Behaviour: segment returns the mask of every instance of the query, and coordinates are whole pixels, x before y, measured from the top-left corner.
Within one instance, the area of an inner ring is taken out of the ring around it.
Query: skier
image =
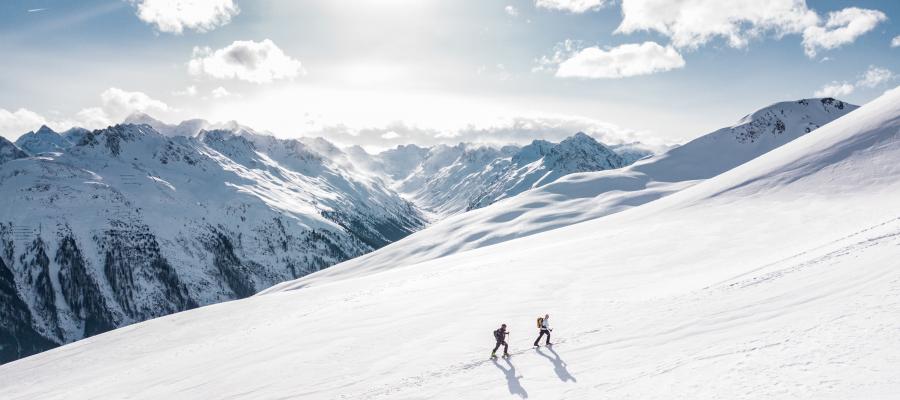
[[[506,330],[506,326],[505,322],[501,327],[493,332],[496,342],[496,344],[491,354],[491,358],[496,358],[496,352],[501,345],[505,346],[504,347],[504,352],[503,357],[509,357],[508,349],[508,345],[506,342],[506,336],[510,334]]]
[[[539,335],[532,346],[539,347],[539,342],[542,337],[546,334],[546,345],[549,346],[553,344],[550,341],[550,333],[552,330],[549,324],[549,314],[544,314],[546,316],[537,318],[537,325],[539,329]]]

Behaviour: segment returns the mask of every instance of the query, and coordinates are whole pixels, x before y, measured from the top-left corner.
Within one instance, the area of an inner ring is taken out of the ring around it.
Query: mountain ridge
[[[37,332],[28,343],[11,340],[2,342],[4,362],[47,347],[69,342],[120,326],[208,304],[245,297],[285,279],[300,276],[390,243],[420,228],[425,222],[418,210],[377,181],[333,165],[322,157],[291,160],[290,154],[279,162],[258,151],[245,137],[229,131],[204,131],[198,137],[164,136],[148,125],[124,124],[85,133],[79,142],[65,151],[0,164],[0,191],[6,204],[0,211],[0,274],[11,284],[0,284],[13,309],[0,314],[0,338],[17,337],[13,332]]]

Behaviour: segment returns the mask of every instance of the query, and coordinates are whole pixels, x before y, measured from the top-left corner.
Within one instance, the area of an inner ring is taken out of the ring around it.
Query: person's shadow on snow
[[[552,347],[545,347],[552,353],[553,357],[550,356],[541,351],[541,347],[537,347],[537,353],[546,358],[553,363],[555,372],[561,381],[566,382],[568,381],[577,382],[575,378],[567,369],[566,363],[562,360],[558,354],[554,351]]]
[[[527,398],[528,394],[527,392],[520,382],[521,375],[516,375],[515,366],[510,362],[508,358],[504,358],[504,361],[509,365],[508,369],[503,367],[496,359],[491,359],[495,366],[503,372],[507,380],[508,388],[510,394],[518,395],[522,398]]]

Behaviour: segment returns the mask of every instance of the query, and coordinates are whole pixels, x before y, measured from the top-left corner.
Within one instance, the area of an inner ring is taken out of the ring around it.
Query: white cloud
[[[806,54],[812,58],[818,49],[831,49],[853,42],[856,38],[872,29],[885,18],[883,12],[852,7],[831,13],[824,25],[816,12],[808,8],[804,0],[682,0],[678,1],[664,0],[622,0],[623,19],[615,33],[627,34],[642,31],[656,31],[670,38],[676,48],[695,49],[717,38],[725,39],[730,47],[745,48],[750,40],[769,34],[779,37],[789,34],[802,35]]]
[[[848,95],[855,91],[855,85],[845,82],[831,82],[833,83],[827,84],[820,89],[815,92],[815,97],[840,97]]]
[[[173,110],[167,104],[142,92],[132,92],[113,87],[106,90],[100,94],[101,105],[97,107],[91,107],[83,109],[76,114],[74,120],[68,122],[68,127],[77,126],[93,129],[100,128],[119,123],[134,112],[140,112],[158,116]]]
[[[203,48],[195,47],[193,56],[188,65],[189,72],[193,75],[210,77],[220,79],[237,79],[255,83],[268,83],[275,80],[292,79],[305,73],[300,61],[294,59],[288,56],[268,38],[260,42],[250,41],[236,41],[224,48],[213,51],[208,47]]]
[[[114,87],[107,90],[100,94],[103,112],[108,116],[111,121],[116,122],[120,121],[129,115],[135,112],[154,113],[164,112],[169,110],[168,105],[162,101],[154,99],[142,92],[130,92]]]
[[[858,86],[862,86],[872,88],[887,82],[894,78],[894,74],[888,69],[874,66],[870,66],[857,83]]]
[[[620,78],[651,74],[685,67],[685,59],[671,46],[664,47],[654,42],[645,42],[641,44],[625,44],[605,50],[598,47],[588,47],[576,52],[565,60],[559,52],[553,59],[559,61],[555,76],[563,78]]]
[[[888,69],[870,65],[866,72],[860,76],[855,83],[834,81],[825,85],[814,93],[816,97],[835,97],[846,96],[853,93],[859,87],[873,88],[888,82],[894,79],[895,75]]]
[[[183,90],[175,91],[172,94],[175,96],[183,96],[192,97],[197,95],[198,91],[196,87],[197,86],[192,85],[187,87]]]
[[[849,7],[836,12],[829,13],[829,17],[824,26],[811,26],[806,28],[803,33],[803,43],[806,54],[810,57],[814,57],[819,49],[832,49],[853,42],[860,36],[872,30],[881,22],[887,19],[886,15],[881,11]]]
[[[622,0],[623,20],[615,32],[628,34],[640,31],[653,30],[670,37],[674,46],[682,48],[696,48],[718,37],[725,38],[731,47],[744,47],[750,38],[758,36],[766,31],[773,31],[778,34],[799,33],[804,27],[816,24],[819,18],[801,2],[790,0],[732,0],[725,2],[718,0],[684,0],[680,1],[658,0]]]
[[[900,35],[898,35],[893,38],[891,42],[891,47],[900,47]]]
[[[85,128],[93,129],[96,128],[102,128],[114,124],[115,122],[111,120],[107,113],[100,107],[91,107],[82,110],[77,113],[75,119],[75,125]]]
[[[605,6],[609,2],[606,0],[535,0],[535,7],[553,10],[567,11],[573,13],[585,13],[585,12],[599,9]]]
[[[151,25],[155,25],[157,30],[168,33],[181,34],[186,29],[201,32],[206,32],[227,24],[240,12],[239,8],[234,4],[233,0],[131,0],[137,7],[137,15],[139,19]]]
[[[220,86],[212,90],[211,93],[212,97],[216,99],[224,98],[230,96],[231,94],[228,90],[223,87]]]
[[[645,144],[653,146],[662,146],[672,144],[651,136],[647,133],[624,129],[612,124],[593,119],[575,116],[546,114],[546,115],[522,116],[499,119],[487,124],[471,125],[462,128],[450,130],[442,130],[412,125],[404,122],[394,122],[382,126],[357,128],[340,125],[322,126],[319,130],[307,132],[309,136],[321,136],[342,145],[356,144],[369,148],[383,149],[394,145],[411,143],[423,146],[442,144],[454,145],[462,142],[494,145],[525,144],[537,139],[542,139],[557,142],[578,132],[585,132],[603,143],[613,145],[640,141]]]
[[[386,132],[379,136],[383,139],[389,140],[396,139],[401,137],[401,135],[396,132],[391,130]]]
[[[507,5],[504,9],[505,11],[509,16],[516,17],[520,14],[517,8],[511,5]]]
[[[72,118],[48,118],[35,112],[22,108],[13,112],[0,108],[0,135],[13,139],[42,125],[47,125],[55,130],[60,131],[76,126],[92,129],[102,128],[122,121],[129,115],[135,112],[142,112],[157,115],[173,111],[166,103],[152,98],[143,92],[130,92],[114,87],[106,90],[100,94],[101,105],[82,109]]]
[[[0,107],[0,134],[8,139],[13,140],[22,134],[35,129],[47,122],[44,117],[32,111],[22,108],[15,111],[9,111]]]

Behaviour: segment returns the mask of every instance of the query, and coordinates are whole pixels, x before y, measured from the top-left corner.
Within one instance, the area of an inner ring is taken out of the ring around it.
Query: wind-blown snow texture
[[[425,220],[416,208],[389,189],[381,180],[333,163],[298,140],[283,140],[242,130],[201,131],[197,137],[163,136],[147,125],[118,125],[107,129],[78,134],[78,143],[64,148],[63,136],[44,128],[19,140],[38,157],[29,157],[13,147],[0,169],[0,296],[4,299],[0,314],[0,361],[7,361],[124,325],[212,303],[249,296],[276,283],[304,275],[391,243],[422,227]]]
[[[660,155],[640,161],[626,168],[588,173],[574,173],[549,184],[485,208],[450,217],[430,226],[426,231],[418,232],[398,242],[363,256],[332,267],[328,271],[295,283],[288,282],[278,286],[309,285],[319,279],[330,279],[348,272],[355,274],[417,263],[530,235],[615,213],[664,197],[733,168],[785,144],[858,108],[831,98],[776,103],[746,116],[733,126],[720,129]]]
[[[0,367],[0,397],[12,399],[147,398],[479,398],[810,398],[888,398],[900,391],[896,340],[900,323],[900,270],[896,266],[900,244],[900,163],[900,90],[895,90],[844,117],[727,172],[656,201],[617,214],[408,267],[400,267],[317,284],[197,309],[137,324]],[[513,359],[488,361],[491,332],[503,321],[510,325]],[[533,350],[534,318],[547,311],[552,317],[556,347]]]

